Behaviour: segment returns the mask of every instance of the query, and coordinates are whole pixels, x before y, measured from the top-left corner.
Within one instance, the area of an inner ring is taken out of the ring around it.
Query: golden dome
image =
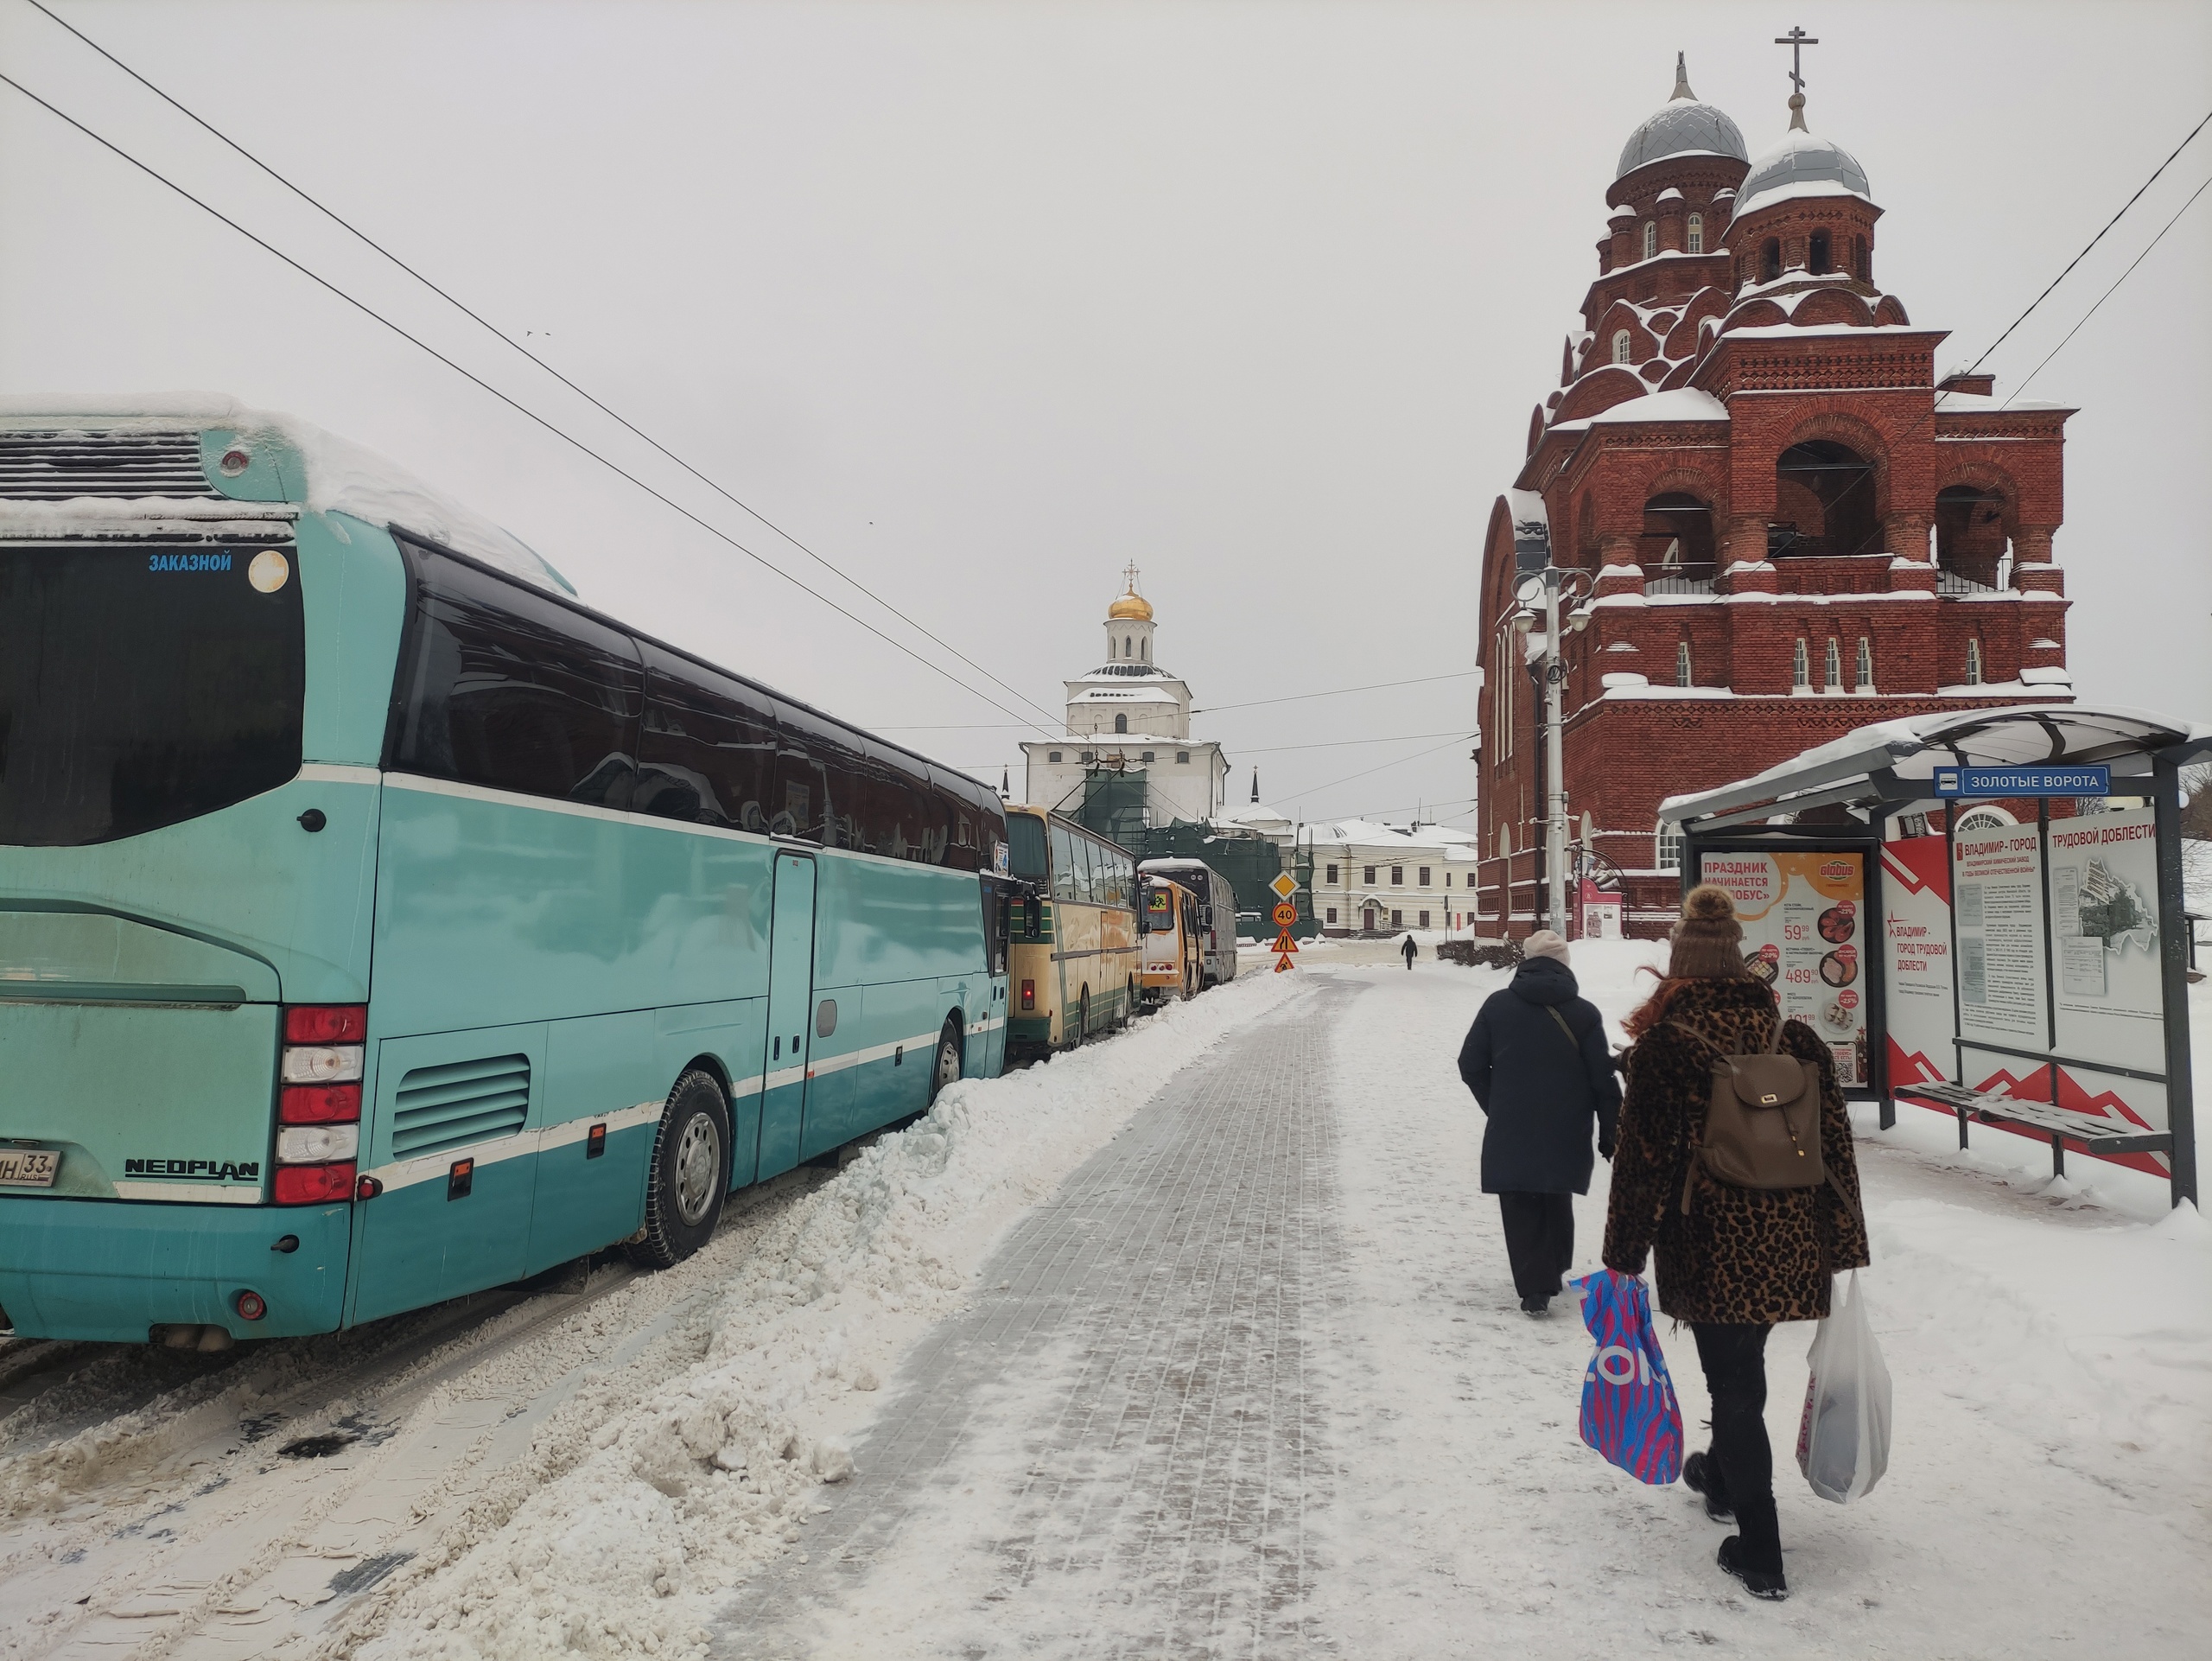
[[[1154,617],[1153,607],[1141,596],[1132,590],[1124,593],[1109,606],[1109,619],[1112,620],[1135,620],[1150,621]]]

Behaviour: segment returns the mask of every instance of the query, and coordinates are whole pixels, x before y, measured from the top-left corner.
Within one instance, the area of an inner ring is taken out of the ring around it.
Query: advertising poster
[[[2095,1069],[2094,1063],[2159,1074],[2164,1071],[2164,992],[2158,920],[2155,811],[2147,808],[2057,820],[2049,827],[2048,881],[2051,923],[2056,1032],[2053,1049],[2069,1060],[2059,1068],[2059,1104],[2071,1109],[2161,1130],[2168,1126],[2164,1086]]]
[[[1969,1041],[1980,1037],[2009,1049],[2048,1050],[2041,836],[2036,824],[1961,832],[1954,843],[1954,920],[1959,1034]]]
[[[1784,1016],[1802,1021],[1829,1046],[1838,1083],[1847,1089],[1864,1085],[1868,1076],[1866,992],[1867,960],[1862,858],[1857,852],[1713,851],[1701,856],[1700,881],[1724,888],[1734,901],[1744,929],[1746,961],[1755,975],[1777,989]]]
[[[1888,1073],[1891,1088],[1923,1082],[1955,1081],[1957,1067],[1948,863],[1945,838],[1935,835],[1886,843],[1882,847]]]

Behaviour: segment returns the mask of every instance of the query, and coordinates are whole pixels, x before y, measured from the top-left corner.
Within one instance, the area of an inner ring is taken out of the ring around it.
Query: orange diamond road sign
[[[1268,886],[1275,893],[1280,900],[1288,901],[1297,888],[1297,881],[1287,872],[1280,872]]]
[[[1273,909],[1273,920],[1280,926],[1287,927],[1295,923],[1298,919],[1297,909],[1294,904],[1286,902],[1278,904]]]

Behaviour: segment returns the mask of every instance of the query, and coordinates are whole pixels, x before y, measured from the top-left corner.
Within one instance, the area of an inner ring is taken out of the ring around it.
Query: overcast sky
[[[1759,155],[1787,125],[1784,29],[1806,26],[1810,123],[1864,162],[1880,206],[1880,277],[1960,365],[1982,352],[2212,107],[2212,6],[2196,5],[980,4],[198,3],[185,0],[48,0],[81,28],[850,574],[1057,716],[1063,679],[1100,661],[1102,615],[1129,559],[1159,610],[1158,655],[1208,707],[1469,670],[1474,659],[1479,542],[1589,280],[1620,145],[1671,90],[1675,51]],[[375,448],[516,530],[604,609],[995,780],[1020,735],[1010,717],[912,663],[599,468],[4,88],[0,89],[0,383],[11,393],[210,389],[297,414]],[[2066,501],[2071,660],[2080,695],[2212,720],[2206,468],[2212,454],[2212,200],[2200,200],[2027,392],[2071,404]],[[896,633],[900,626],[329,227],[18,0],[0,0],[0,60],[16,77],[754,547]],[[1198,716],[1269,802],[1304,817],[1466,811],[1475,683],[1464,679]],[[2210,129],[1990,362],[2012,393],[2212,172]]]

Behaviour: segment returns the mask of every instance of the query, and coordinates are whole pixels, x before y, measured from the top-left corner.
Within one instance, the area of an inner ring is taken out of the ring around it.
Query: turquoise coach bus
[[[948,1080],[1000,1071],[1007,1014],[1004,812],[990,788],[589,610],[521,543],[313,429],[209,398],[140,410],[0,408],[0,1326],[41,1337],[194,1344],[329,1331],[522,1277],[619,1241],[658,1265],[687,1257],[712,1232],[725,1195],[923,1110]]]

